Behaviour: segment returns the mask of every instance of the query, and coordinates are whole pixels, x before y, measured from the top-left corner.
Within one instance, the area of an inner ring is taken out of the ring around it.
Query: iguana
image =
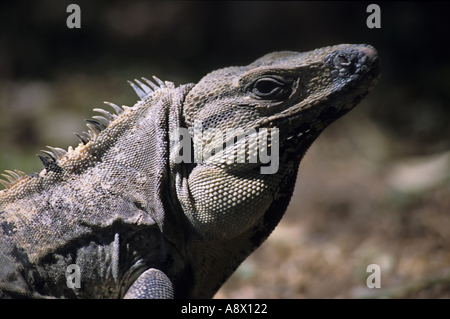
[[[348,112],[364,98],[380,77],[380,59],[372,46],[343,44],[301,53],[284,51],[267,54],[247,66],[225,68],[209,73],[198,84],[178,85],[160,80],[131,83],[141,100],[132,107],[120,106],[107,102],[116,112],[94,109],[102,114],[88,121],[89,131],[78,135],[80,142],[76,148],[69,147],[67,151],[51,147],[46,156],[39,155],[44,167],[41,171],[28,176],[21,171],[6,171],[5,189],[0,192],[0,298],[211,298],[245,258],[261,245],[279,222],[287,208],[294,189],[299,163],[310,145],[328,125]],[[261,159],[270,152],[273,156],[270,165]],[[229,129],[238,129],[239,135],[226,135]],[[264,173],[262,168],[274,168]],[[240,155],[244,162],[236,160]]]

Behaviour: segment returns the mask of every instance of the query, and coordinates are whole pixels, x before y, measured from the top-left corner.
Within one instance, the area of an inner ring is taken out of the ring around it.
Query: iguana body
[[[81,142],[77,148],[66,151],[54,148],[49,157],[41,157],[45,169],[30,176],[11,172],[6,190],[0,191],[0,298],[42,297],[73,298],[211,298],[243,260],[265,240],[280,220],[288,205],[294,188],[299,163],[304,153],[325,127],[353,108],[377,82],[380,74],[378,58],[375,49],[366,45],[340,45],[303,53],[278,52],[267,55],[244,67],[231,67],[211,72],[197,84],[183,85],[177,88],[170,82],[134,86],[142,101],[130,108],[112,105],[118,115],[97,109],[104,116],[88,123],[91,131],[80,138]],[[266,149],[280,152],[276,171],[270,174],[262,174],[261,168],[269,165],[250,161],[250,151],[244,148],[245,164],[225,161],[226,150],[236,154],[246,142],[251,150],[251,135],[220,151],[226,140],[217,135],[194,135],[214,128],[223,131],[232,128],[253,132],[278,128],[279,136],[272,135]],[[192,147],[200,150],[202,160],[178,162],[176,158],[181,155],[179,141],[170,134],[184,128],[193,136]],[[80,288],[68,288],[66,267],[74,264],[80,268]]]

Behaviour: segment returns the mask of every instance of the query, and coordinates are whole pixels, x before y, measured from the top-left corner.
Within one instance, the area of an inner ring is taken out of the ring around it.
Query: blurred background
[[[378,84],[357,108],[330,126],[311,147],[301,164],[294,196],[284,218],[269,239],[245,261],[217,294],[215,298],[450,298],[450,61],[446,43],[449,35],[448,11],[450,7],[447,2],[381,2],[381,29],[369,29],[366,24],[368,2],[275,2],[107,1],[75,1],[81,7],[81,29],[67,29],[67,7],[73,0],[5,1],[0,8],[0,169],[20,169],[28,174],[41,170],[41,163],[35,155],[47,145],[65,148],[78,145],[78,140],[72,133],[86,130],[84,119],[92,117],[105,99],[120,105],[133,105],[138,98],[125,81],[153,75],[180,84],[199,81],[207,72],[223,67],[248,64],[266,53],[279,50],[304,51],[341,43],[365,43],[373,45],[378,51],[382,62],[382,76]],[[377,263],[381,268],[381,289],[368,289],[366,267]]]

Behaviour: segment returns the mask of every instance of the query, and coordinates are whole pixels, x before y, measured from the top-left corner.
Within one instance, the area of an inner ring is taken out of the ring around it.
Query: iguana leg
[[[172,284],[169,278],[161,271],[157,269],[152,268],[147,270],[139,276],[137,280],[133,283],[125,295],[123,299],[172,299],[174,295]]]

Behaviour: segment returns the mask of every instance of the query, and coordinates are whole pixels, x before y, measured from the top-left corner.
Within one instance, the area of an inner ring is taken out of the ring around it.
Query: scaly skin
[[[356,106],[376,83],[380,75],[379,58],[371,46],[344,44],[303,53],[277,52],[269,54],[244,67],[231,67],[211,72],[197,84],[183,85],[177,88],[170,82],[133,85],[141,100],[131,108],[112,105],[118,115],[101,110],[103,117],[89,123],[90,133],[80,137],[81,143],[73,150],[54,149],[49,157],[41,157],[45,169],[30,176],[11,172],[6,190],[0,191],[0,296],[5,298],[28,297],[87,298],[211,298],[243,260],[267,238],[284,214],[292,194],[300,161],[307,149],[327,126]],[[200,160],[177,161],[180,151],[180,140],[172,134],[183,128],[192,136],[192,152],[200,156]],[[66,268],[73,263],[80,267],[81,288],[69,288],[66,283]],[[229,138],[223,134],[229,129],[239,129],[248,133],[247,137],[220,149]],[[279,156],[264,164],[260,156],[263,148]],[[227,162],[229,153],[243,156],[245,163]],[[265,147],[262,143],[264,130],[274,134]]]

